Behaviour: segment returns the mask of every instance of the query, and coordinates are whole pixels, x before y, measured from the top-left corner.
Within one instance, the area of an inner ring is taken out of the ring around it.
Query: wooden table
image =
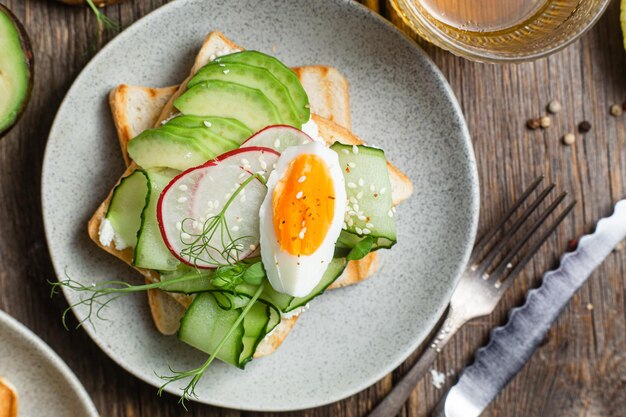
[[[539,174],[545,174],[580,202],[574,211],[516,281],[493,316],[471,322],[442,353],[434,368],[442,372],[458,372],[471,359],[473,351],[486,342],[491,328],[505,321],[508,310],[522,302],[526,291],[537,284],[543,272],[556,265],[569,240],[592,230],[597,219],[610,213],[613,203],[626,196],[626,115],[616,118],[609,115],[609,105],[626,101],[626,61],[619,30],[619,5],[616,0],[594,29],[573,45],[547,59],[523,65],[492,66],[470,62],[423,43],[423,47],[445,74],[461,104],[473,138],[481,184],[481,231],[495,221],[525,185]],[[47,281],[55,278],[46,246],[40,206],[40,172],[47,136],[56,111],[72,81],[97,50],[118,33],[99,30],[91,13],[85,9],[68,7],[49,0],[3,0],[27,26],[34,44],[36,60],[36,82],[29,108],[20,123],[0,144],[0,307],[32,329],[60,354],[80,378],[103,416],[171,416],[184,414],[173,395],[158,399],[154,388],[130,376],[113,362],[81,331],[65,332],[58,318],[67,305],[61,296],[50,300]],[[530,362],[487,410],[485,416],[625,416],[626,408],[626,249],[614,252],[573,299]],[[286,415],[327,416],[363,416],[380,400],[406,369],[402,367],[373,387],[346,400],[314,410]],[[163,4],[167,0],[130,0],[107,9],[106,13],[126,26]],[[430,375],[415,390],[402,415],[423,417],[444,392],[434,388]],[[525,128],[526,119],[544,114],[547,102],[557,98],[564,106],[549,129],[530,131]],[[186,416],[224,416],[253,415],[195,404]],[[560,138],[585,119],[594,126],[572,146],[563,145]],[[386,14],[388,9],[375,0],[365,2]],[[453,377],[446,378],[446,387],[453,383]]]

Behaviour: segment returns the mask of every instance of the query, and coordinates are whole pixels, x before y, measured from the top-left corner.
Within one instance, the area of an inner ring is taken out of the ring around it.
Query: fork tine
[[[474,264],[482,251],[494,235],[498,232],[514,213],[543,180],[545,176],[539,176],[524,192],[507,212],[502,217],[499,223],[488,232],[483,235],[474,246],[474,249],[470,261],[470,265]]]
[[[536,209],[539,205],[555,187],[555,184],[551,184],[546,188],[540,194],[526,210],[522,215],[505,233],[502,237],[489,251],[485,258],[480,262],[480,266],[476,269],[479,275],[483,275],[496,257],[514,236],[519,229]]]
[[[513,278],[518,275],[547,239],[576,205],[576,200],[568,205],[552,224],[547,229],[504,279],[500,278],[507,266],[521,245],[510,253],[500,264],[493,274],[497,280],[496,287],[502,287],[503,291],[509,286]],[[546,210],[546,216],[542,216],[537,227],[533,227],[533,230],[536,230],[549,214],[554,211],[562,199],[555,202],[550,208]],[[565,198],[565,193],[561,195]]]
[[[577,201],[574,201],[569,205],[565,209],[548,229],[544,233],[536,243],[530,248],[528,252],[516,265],[509,274],[503,281],[501,285],[503,291],[507,289],[514,277],[518,275],[547,239],[576,205]]]

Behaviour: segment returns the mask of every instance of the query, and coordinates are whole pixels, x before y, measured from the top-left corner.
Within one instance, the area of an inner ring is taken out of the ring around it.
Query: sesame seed
[[[302,228],[298,236],[300,240],[304,239],[304,236],[307,230],[307,228],[305,227],[303,228]]]
[[[397,210],[395,206],[391,208],[392,212],[395,213],[396,213]]]
[[[212,127],[212,123],[208,121],[204,121],[203,123],[205,127],[209,128]]]
[[[242,158],[240,162],[241,162],[242,165],[249,165],[249,161],[247,159],[243,158]]]
[[[176,222],[175,226],[178,231],[181,231],[182,229],[182,223],[180,222]]]
[[[369,188],[371,192],[375,192],[375,187],[372,183]]]
[[[225,75],[229,73],[231,71],[227,69],[225,70],[223,70],[223,72]]]
[[[351,210],[347,213],[351,216],[355,216],[357,213],[353,210]]]
[[[363,230],[362,228],[362,233],[365,235],[372,233],[371,232],[368,228],[364,228]]]
[[[225,199],[229,199],[232,195],[231,193],[227,193],[224,197]]]
[[[256,245],[252,244],[250,244],[249,247],[250,250],[254,251],[256,249]]]
[[[216,209],[218,208],[220,203],[219,200],[215,200],[214,203],[214,208]]]
[[[343,230],[347,230],[348,227],[346,222],[343,222],[342,228]]]
[[[361,191],[358,193],[357,193],[356,197],[357,199],[361,199],[363,196],[363,192]]]
[[[348,182],[347,184],[348,188],[349,188],[353,189],[357,187],[357,185],[356,184],[352,182]]]
[[[374,225],[371,223],[366,223],[366,227],[370,229],[374,228]]]
[[[364,180],[361,178],[359,178],[358,183],[359,186],[362,187],[364,186]]]
[[[183,197],[179,197],[177,200],[178,203],[185,203],[187,201],[187,197],[181,196]]]
[[[380,189],[379,193],[382,195],[384,195],[386,191],[386,188],[384,187]]]
[[[261,160],[259,161],[262,169],[265,170],[267,169],[267,163],[263,160]]]
[[[214,182],[214,178],[211,176],[209,176],[209,180],[212,182]]]
[[[357,145],[353,145],[352,150],[352,151],[354,154],[358,154],[359,153],[359,149]]]
[[[387,214],[389,216],[387,217],[393,218],[393,211],[390,209]]]
[[[246,176],[246,172],[242,172],[238,177],[240,179],[241,179]],[[241,184],[237,183],[237,187]]]
[[[306,223],[306,222],[304,219],[301,224],[302,227],[304,227]]]
[[[274,142],[274,146],[275,148],[279,148],[281,144],[280,139],[276,139]]]
[[[246,196],[244,195],[242,195],[240,199],[240,200],[242,203],[246,201]]]
[[[301,192],[300,190],[296,195],[296,199],[298,199],[302,198],[303,194],[302,190]]]
[[[349,227],[352,227],[354,224],[354,222],[352,218],[349,218],[347,222]]]
[[[368,218],[363,215],[358,215],[357,218],[362,221],[366,221],[367,219]]]
[[[234,232],[240,231],[239,230],[239,226],[235,225],[230,229]]]
[[[189,239],[192,237],[187,233],[183,232],[182,234],[181,232],[181,238],[187,240],[185,239]]]
[[[276,165],[277,166],[275,162],[272,166],[273,169],[276,169]]]
[[[306,176],[302,176],[298,179],[298,183],[302,183],[306,180]]]
[[[358,203],[357,202],[357,199],[355,197],[351,196],[350,195],[349,200],[350,202],[354,204]]]
[[[346,149],[342,149],[342,152],[347,155],[349,154],[349,151]]]
[[[357,165],[353,162],[349,162],[348,165],[350,168],[355,168],[356,166]]]
[[[357,227],[355,227],[355,231],[359,234],[363,234],[361,233],[363,232],[361,228]]]
[[[178,187],[180,191],[187,191],[188,189],[187,185],[183,184],[180,184],[182,185],[178,185],[180,186]]]
[[[358,203],[354,203],[353,206],[353,210],[358,212],[359,211],[359,207]]]

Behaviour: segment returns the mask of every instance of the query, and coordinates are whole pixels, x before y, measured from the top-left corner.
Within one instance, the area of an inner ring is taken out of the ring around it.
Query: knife
[[[489,343],[476,352],[474,363],[465,368],[458,381],[434,410],[432,416],[459,417],[477,417],[507,384],[522,368],[542,341],[552,324],[575,293],[622,239],[626,238],[626,199],[618,202],[612,215],[599,221],[593,234],[584,236],[580,239],[576,250],[563,255],[558,269],[547,272],[544,276],[540,287],[529,291],[524,305],[511,311],[507,324],[493,330]]]

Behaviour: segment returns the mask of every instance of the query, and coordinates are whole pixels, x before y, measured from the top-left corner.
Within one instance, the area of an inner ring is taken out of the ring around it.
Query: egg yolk
[[[323,159],[316,155],[310,154],[301,154],[292,160],[288,166],[284,175],[278,182],[272,195],[273,225],[276,236],[282,250],[294,255],[311,255],[319,248],[330,228],[334,216],[335,202],[334,184],[328,168]]]

